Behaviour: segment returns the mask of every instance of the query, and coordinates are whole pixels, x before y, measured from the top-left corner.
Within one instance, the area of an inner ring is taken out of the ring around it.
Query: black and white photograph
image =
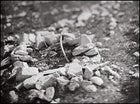
[[[30,103],[34,104],[39,103],[39,104],[46,103],[77,103],[81,104],[86,103],[139,103],[139,1],[120,1],[116,0],[112,1],[93,1],[83,0],[59,1],[36,0],[34,1],[6,1],[2,0],[0,4],[1,8],[0,18],[1,22],[1,41],[0,43],[1,47],[0,62],[1,60],[0,71],[0,103]]]

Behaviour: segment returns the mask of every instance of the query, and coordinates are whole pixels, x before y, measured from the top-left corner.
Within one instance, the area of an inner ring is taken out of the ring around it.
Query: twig
[[[60,46],[64,56],[67,62],[69,62],[69,61],[64,50],[62,42],[62,33],[60,36]]]

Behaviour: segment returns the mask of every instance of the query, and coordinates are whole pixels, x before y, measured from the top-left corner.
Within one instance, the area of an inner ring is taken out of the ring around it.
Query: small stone
[[[116,32],[112,30],[109,32],[112,37],[115,33]]]
[[[79,83],[83,81],[83,76],[75,76],[77,77],[72,77],[70,81],[73,82],[78,82]]]
[[[82,70],[82,66],[80,64],[76,63],[70,63],[69,66],[68,70],[67,68],[66,71],[67,75],[69,75],[69,77],[80,76],[78,75],[83,75]]]
[[[77,20],[80,21],[86,21],[92,16],[91,12],[86,10],[87,11],[83,11],[78,17]]]
[[[19,98],[15,91],[13,90],[9,92],[9,96],[10,96],[11,103],[17,103],[18,102],[18,98]]]
[[[33,76],[25,80],[24,79],[23,85],[26,89],[35,88],[35,85],[38,79],[43,76],[42,73],[40,73],[38,74]]]
[[[101,75],[100,71],[98,69],[96,72],[95,70],[95,75],[100,77]]]
[[[17,15],[18,17],[22,17],[26,16],[27,13],[24,11],[22,12]]]
[[[46,100],[50,102],[53,98],[55,93],[55,88],[53,87],[50,87],[46,88],[46,90],[45,94]]]
[[[68,87],[70,91],[74,91],[81,86],[79,84],[78,82],[70,82],[70,85],[69,83]]]
[[[114,64],[112,64],[111,67],[115,69],[120,69],[120,67]]]
[[[133,74],[132,77],[139,78],[139,72],[137,72]]]
[[[35,88],[40,90],[41,89],[46,89],[47,87],[51,87],[56,85],[56,78],[52,75],[46,75],[48,76],[44,76],[39,79],[36,83],[35,87],[37,87]]]
[[[59,103],[61,99],[60,98],[57,98],[53,100],[56,101],[58,103]]]
[[[135,72],[130,70],[128,73],[131,75],[135,74],[133,73]]]
[[[102,38],[106,41],[111,40],[109,39],[111,38],[107,37]]]
[[[64,67],[60,67],[62,68],[58,68],[61,70],[58,70],[58,73],[61,75],[66,76],[66,68]]]
[[[35,43],[35,38],[36,38],[35,34],[31,33],[29,35],[29,40],[33,43]]]
[[[92,83],[97,85],[100,86],[104,83],[102,79],[99,77],[95,76],[90,79],[92,82]]]
[[[87,85],[89,86],[85,86],[84,89],[88,92],[96,92],[97,90],[96,86],[94,85]]]
[[[82,61],[86,63],[86,62],[90,61],[90,58],[86,56],[83,56],[83,57]]]
[[[91,49],[83,54],[87,55],[85,56],[96,56],[98,53],[99,52],[95,50],[97,49],[92,48],[94,49]]]
[[[39,50],[40,49],[44,46],[45,46],[45,37],[42,36],[40,32],[39,34],[37,31],[36,35],[37,34],[36,38],[35,42],[36,40],[36,46]]]
[[[139,57],[139,51],[138,53],[137,51],[133,53],[134,56]]]
[[[139,64],[137,64],[133,65],[134,69],[136,67],[139,67]]]
[[[83,34],[82,34],[80,38],[80,46],[84,46],[88,44],[88,43],[92,43],[92,40],[87,36],[89,35]]]
[[[109,78],[111,80],[115,77],[110,75]]]
[[[66,77],[62,76],[57,78],[57,82],[58,82],[60,86],[64,86],[68,84],[69,82],[69,81]]]
[[[103,46],[102,43],[103,42],[96,42],[96,46],[101,48]]]
[[[20,81],[25,80],[25,79],[30,77],[34,75],[39,73],[38,68],[34,67],[23,67],[25,68],[20,68],[17,73],[16,78],[17,81]]]
[[[84,67],[84,72],[83,77],[86,79],[90,79],[93,75],[93,71],[89,68],[91,67],[86,67],[85,69]]]

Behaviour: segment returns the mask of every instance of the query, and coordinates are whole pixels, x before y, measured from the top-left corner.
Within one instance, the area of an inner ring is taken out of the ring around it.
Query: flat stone
[[[16,81],[21,81],[25,80],[25,79],[30,77],[39,73],[38,68],[34,67],[22,67],[24,68],[20,68],[17,73],[16,77]]]
[[[91,57],[92,62],[96,63],[100,63],[102,58],[100,54],[96,54],[98,55]]]
[[[75,76],[77,77],[72,77],[70,81],[71,82],[78,82],[79,83],[83,81],[83,76]]]
[[[37,79],[36,86],[35,84],[36,89],[40,89],[38,90],[42,89],[46,89],[47,87],[51,87],[56,85],[56,78],[52,75],[49,75],[41,77],[38,81]]]
[[[96,92],[97,90],[96,86],[94,85],[88,85],[83,88],[88,92]]]
[[[138,53],[137,51],[133,53],[134,56],[139,57],[139,51]]]
[[[87,55],[85,56],[91,56],[89,57],[94,56],[98,55],[98,51],[94,48],[92,49],[91,49],[83,54]]]
[[[28,55],[28,52],[26,51],[21,50],[17,50],[15,53],[15,54],[20,55]]]
[[[88,67],[84,68],[83,78],[84,77],[85,79],[89,79],[93,76],[93,72],[91,68],[90,70],[90,67],[86,66]]]
[[[104,83],[102,79],[100,77],[94,76],[90,79],[92,82],[92,83],[97,85],[100,86]]]
[[[47,88],[46,89],[45,96],[46,100],[50,102],[53,98],[55,93],[55,88],[53,87],[49,87]]]
[[[70,67],[66,69],[67,76],[68,75],[70,76],[68,77],[80,76],[78,75],[83,75],[82,70],[82,66],[80,64],[76,63],[70,63],[69,66]]]
[[[73,51],[72,54],[74,56],[76,56],[82,54],[89,50],[91,50],[87,47],[85,48],[81,46],[76,47]]]

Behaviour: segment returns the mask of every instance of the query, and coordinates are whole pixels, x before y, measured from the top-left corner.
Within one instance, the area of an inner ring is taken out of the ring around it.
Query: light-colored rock
[[[22,67],[24,68],[20,68],[17,73],[16,78],[17,81],[21,81],[25,80],[25,79],[30,77],[39,73],[38,68],[34,67]]]
[[[95,75],[100,77],[101,75],[100,71],[98,69],[96,72],[95,70]]]
[[[58,82],[60,86],[64,86],[68,84],[69,82],[69,81],[66,77],[62,76],[57,78],[57,82]]]
[[[97,90],[96,86],[94,85],[88,85],[83,88],[88,92],[96,92]]]
[[[88,44],[88,43],[92,43],[92,42],[91,38],[87,35],[85,34],[81,34],[80,39],[80,46],[84,46]]]
[[[102,79],[100,77],[94,76],[90,79],[92,82],[92,83],[97,85],[100,86],[104,83]]]
[[[62,68],[58,68],[61,70],[58,70],[58,73],[61,75],[66,76],[66,68],[64,67],[60,67]]]
[[[23,85],[26,89],[35,88],[35,85],[38,79],[42,77],[43,75],[44,74],[40,73],[36,75],[33,75],[33,76],[29,78],[24,80],[23,83]]]
[[[93,72],[91,68],[90,70],[90,66],[89,68],[88,66],[82,70],[84,70],[83,76],[85,79],[89,79],[93,76]]]
[[[31,61],[32,59],[33,58],[29,55],[25,55],[23,56],[19,56],[19,60],[24,61]]]
[[[37,32],[36,35],[37,33],[36,38],[36,46],[39,50],[40,49],[44,46],[45,46],[45,37],[42,36],[41,33]]]
[[[42,89],[46,89],[47,87],[51,87],[56,85],[56,78],[52,75],[49,75],[41,77],[38,81],[37,79],[36,86],[35,84],[36,89],[40,89],[38,90]]]
[[[53,87],[49,87],[47,88],[46,89],[45,96],[46,100],[50,102],[53,98],[55,93],[55,88]]]
[[[35,39],[36,38],[35,34],[31,33],[29,33],[29,41],[32,41],[30,42],[35,43],[36,42]]]
[[[67,76],[68,75],[70,76],[68,77],[80,76],[78,75],[83,75],[82,70],[82,66],[80,64],[76,63],[70,63],[69,66],[70,67],[66,69]]]
[[[83,76],[75,76],[77,77],[72,77],[70,81],[71,82],[76,82],[81,83],[83,80]]]
[[[137,51],[133,53],[134,56],[139,57],[139,51],[138,53]]]
[[[102,42],[96,42],[96,46],[101,48],[103,46]]]
[[[83,11],[78,17],[77,20],[80,21],[87,21],[92,15],[90,11],[88,10]]]
[[[15,53],[15,54],[20,55],[28,55],[28,52],[26,51],[21,50],[17,50]]]
[[[58,72],[54,72],[52,75],[56,78],[60,77],[60,74]]]
[[[17,103],[19,98],[15,91],[13,90],[12,89],[9,93],[10,99],[12,104],[13,103]]]
[[[139,78],[139,72],[137,72],[133,74],[132,77]]]
[[[78,82],[70,82],[70,85],[69,83],[68,87],[70,91],[74,91],[81,86],[79,84]]]

